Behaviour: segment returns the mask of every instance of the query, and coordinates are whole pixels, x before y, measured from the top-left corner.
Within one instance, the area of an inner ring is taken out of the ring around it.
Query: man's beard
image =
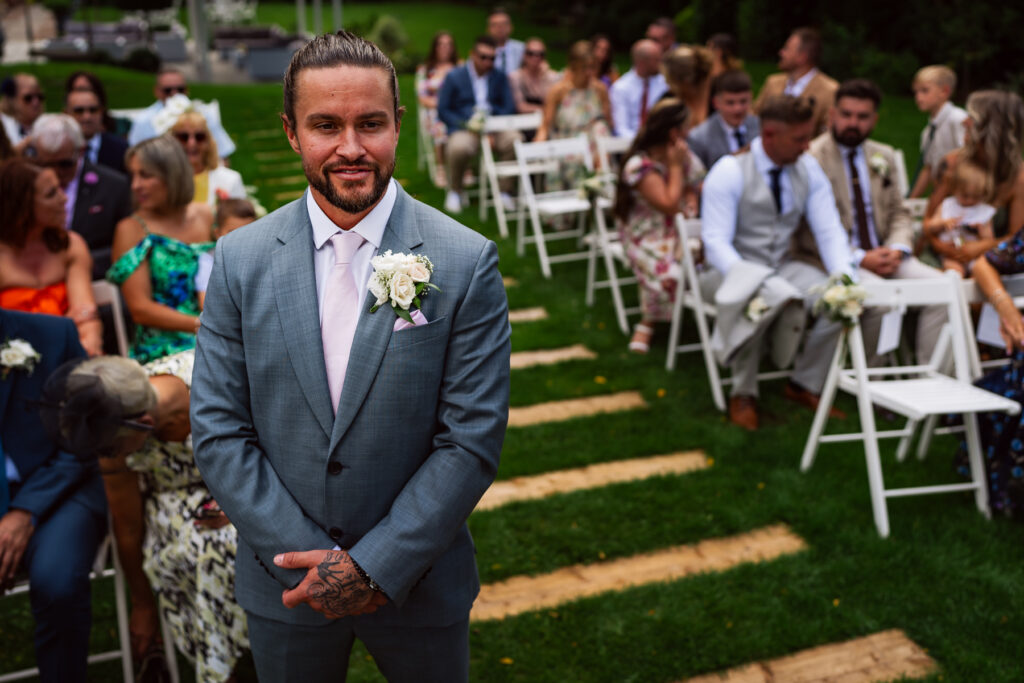
[[[832,133],[835,140],[839,143],[847,147],[858,147],[869,135],[863,134],[856,128],[847,128],[840,131],[833,127]]]
[[[307,167],[303,168],[311,186],[327,199],[333,206],[347,213],[354,214],[360,213],[374,206],[384,194],[395,169],[395,160],[392,159],[386,171],[378,164],[366,162],[356,164],[340,162],[315,170]],[[361,194],[351,193],[347,196],[342,196],[335,187],[328,176],[331,170],[343,167],[365,168],[372,170],[374,178],[373,186],[366,192]]]

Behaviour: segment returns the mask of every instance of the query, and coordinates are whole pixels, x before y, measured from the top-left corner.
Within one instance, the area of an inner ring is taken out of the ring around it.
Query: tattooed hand
[[[284,553],[273,558],[275,565],[285,568],[309,568],[307,575],[299,585],[282,593],[282,600],[285,607],[292,608],[304,602],[331,619],[372,613],[387,602],[386,596],[380,592],[373,591],[360,576],[347,552],[343,551],[314,550],[310,551]]]

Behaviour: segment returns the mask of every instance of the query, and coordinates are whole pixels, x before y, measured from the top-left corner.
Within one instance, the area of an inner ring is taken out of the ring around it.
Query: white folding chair
[[[105,280],[97,280],[92,282],[93,297],[97,306],[110,306],[112,314],[115,334],[118,347],[119,355],[127,357],[129,352],[128,338],[124,320],[120,290],[114,284]]]
[[[597,166],[605,172],[611,174],[612,178],[617,177],[618,169],[622,160],[616,161],[616,158],[627,152],[632,143],[632,139],[612,136],[596,136],[597,160]]]
[[[811,468],[820,443],[863,441],[875,524],[881,537],[888,537],[890,530],[887,503],[888,498],[973,490],[977,508],[988,518],[988,495],[976,415],[981,412],[1020,413],[1018,403],[972,385],[966,346],[959,279],[953,272],[944,277],[924,280],[879,280],[862,283],[868,294],[864,305],[898,309],[930,305],[946,305],[948,321],[929,365],[877,368],[868,368],[864,343],[859,324],[854,326],[837,346],[821,398],[801,460],[801,471]],[[931,415],[942,415],[952,413],[963,414],[971,478],[971,482],[890,489],[884,487],[878,439],[903,438],[909,436],[913,425]],[[856,395],[861,426],[861,432],[824,435],[824,429],[837,389]],[[909,421],[902,430],[877,431],[874,414],[875,405],[906,417]],[[941,373],[940,363],[950,345],[952,350],[954,377]],[[845,368],[846,349],[852,359],[852,368]]]
[[[435,143],[430,130],[429,110],[425,107],[417,105],[417,167],[420,171],[426,168],[432,183],[437,176],[437,161],[435,153]]]
[[[893,149],[896,166],[896,183],[900,197],[905,197],[909,192],[909,183],[904,152],[900,149]]]
[[[481,136],[479,217],[481,221],[486,221],[489,207],[494,206],[497,217],[500,236],[505,239],[508,235],[506,211],[501,198],[499,179],[516,177],[520,174],[516,160],[502,161],[495,160],[489,134],[501,132],[536,130],[541,125],[542,117],[540,111],[535,113],[487,117]],[[529,171],[531,175],[552,170],[551,164],[535,166]],[[521,202],[522,187],[519,194]]]
[[[531,236],[526,234],[525,222],[520,222],[517,231],[517,253],[522,257],[527,244],[535,244],[544,278],[551,278],[551,264],[586,259],[590,257],[589,250],[548,255],[547,242],[568,239],[579,239],[583,237],[587,216],[591,211],[592,205],[590,200],[581,194],[581,189],[563,190],[537,193],[530,182],[531,169],[542,163],[556,164],[560,161],[569,161],[583,164],[588,171],[594,170],[589,142],[584,134],[577,137],[530,143],[515,142],[516,157],[520,180],[520,194],[525,204],[532,230]],[[577,215],[577,227],[573,229],[544,233],[543,220]]]

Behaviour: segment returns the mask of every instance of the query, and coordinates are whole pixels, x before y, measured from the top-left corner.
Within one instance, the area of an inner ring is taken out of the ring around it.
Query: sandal
[[[640,354],[645,354],[649,351],[651,338],[654,333],[653,328],[642,323],[639,323],[634,326],[633,336],[628,346],[629,351]]]

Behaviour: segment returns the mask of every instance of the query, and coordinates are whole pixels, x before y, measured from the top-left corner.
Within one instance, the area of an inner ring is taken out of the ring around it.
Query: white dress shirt
[[[520,68],[525,50],[525,44],[521,41],[511,38],[506,40],[505,44],[496,48],[496,55],[495,66],[504,72],[508,75]]]
[[[11,145],[14,146],[18,145],[27,135],[23,133],[23,129],[19,122],[8,114],[0,113],[0,123],[2,123],[5,133]]]
[[[784,94],[799,97],[804,91],[810,82],[818,72],[818,68],[812,68],[809,72],[795,81],[788,80],[784,89]]]
[[[708,262],[724,275],[742,258],[733,245],[737,227],[738,208],[744,189],[744,180],[740,165],[735,156],[724,156],[716,163],[705,178],[702,195],[702,236]],[[811,155],[804,152],[795,163],[805,170],[810,190],[802,210],[816,240],[823,263],[829,273],[844,272],[852,275],[849,249],[845,231],[842,226],[829,181],[818,163]],[[749,152],[754,155],[756,167],[767,186],[771,185],[769,170],[777,166],[765,153],[760,136],[752,141]],[[786,173],[780,175],[781,195],[781,213],[787,213],[793,206],[794,200],[792,186]]]
[[[643,92],[644,80],[636,74],[635,70],[631,69],[612,84],[609,95],[611,103],[612,115],[616,137],[634,138],[640,126],[640,120],[641,100]],[[653,76],[647,77],[648,83],[647,111],[650,112],[654,105],[668,89],[664,76],[660,73]]]
[[[742,122],[739,127],[732,127],[719,115],[718,120],[727,137],[730,153],[735,153],[741,148],[735,134],[738,129],[744,138],[745,143],[751,143],[747,128]]]
[[[466,61],[467,73],[468,73],[474,93],[476,104],[476,110],[490,113],[491,106],[488,99],[488,74],[478,75],[471,59]]]
[[[102,140],[101,134],[97,133],[87,140],[86,145],[86,156],[92,165],[98,164],[98,154]]]
[[[384,195],[375,207],[358,223],[350,229],[362,236],[365,240],[352,259],[350,266],[359,293],[360,311],[365,301],[371,269],[370,262],[379,249],[385,228],[393,209],[397,196],[396,184],[392,178]],[[317,287],[319,317],[322,326],[324,294],[330,271],[335,262],[334,249],[328,243],[331,237],[341,229],[327,216],[314,199],[311,190],[306,191],[306,203],[313,231],[315,276]]]

